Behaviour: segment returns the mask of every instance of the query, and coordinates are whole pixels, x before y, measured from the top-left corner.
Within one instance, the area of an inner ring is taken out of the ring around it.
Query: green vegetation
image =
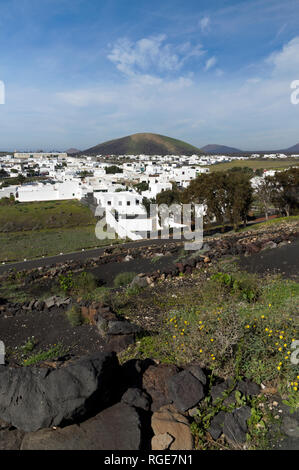
[[[140,194],[141,194],[141,192],[149,190],[149,184],[144,181],[134,185],[134,189]]]
[[[90,294],[94,291],[97,286],[97,282],[93,274],[91,273],[86,272],[82,272],[76,277],[75,282],[75,290],[78,295],[86,295]]]
[[[179,190],[176,188],[173,189],[164,191],[158,194],[156,198],[156,202],[158,205],[165,204],[168,206],[179,203],[181,198]]]
[[[81,310],[78,306],[74,305],[76,306],[71,307],[66,313],[66,315],[71,325],[71,326],[76,327],[81,325],[84,323],[84,319],[82,315]]]
[[[31,351],[32,352],[36,345],[37,344],[35,339],[33,336],[30,338],[28,338],[27,342],[20,348],[22,352],[24,355],[28,355]]]
[[[79,171],[78,175],[80,179],[85,179],[87,177],[93,176],[93,172],[92,172],[85,170],[80,172]]]
[[[58,283],[61,290],[65,293],[70,295],[74,295],[85,296],[93,293],[97,286],[97,282],[93,274],[86,272],[82,272],[79,274],[75,275],[71,272],[69,272],[64,275],[60,275],[58,279]]]
[[[234,167],[247,167],[258,170],[261,169],[269,170],[272,169],[279,169],[288,168],[294,166],[299,166],[299,158],[290,158],[279,160],[270,160],[252,159],[236,160],[229,162],[216,164],[211,166],[210,168],[212,172],[216,171],[226,171]]]
[[[240,167],[235,166],[225,171],[213,172],[209,174],[199,174],[186,189],[181,190],[177,188],[159,193],[156,197],[156,203],[170,205],[175,203],[182,204],[203,204],[207,207],[204,219],[205,224],[209,225],[213,224],[220,227],[223,232],[229,223],[235,231],[239,230],[241,222],[246,227],[249,215],[252,215],[252,207],[255,206],[255,211],[264,212],[266,218],[273,209],[281,215],[289,216],[298,214],[299,200],[299,168],[291,168],[285,171],[278,172],[273,176],[265,178],[259,187],[254,191],[250,181],[253,175],[252,169],[246,166]],[[151,201],[144,201],[144,205],[147,209]]]
[[[95,234],[95,226],[90,225],[81,227],[53,229],[21,232],[0,233],[0,262],[16,261],[26,259],[38,258],[44,256],[53,256],[62,253],[68,253],[78,251],[82,249],[87,249],[98,248],[106,245],[122,243],[122,240],[117,239],[113,240],[99,240]]]
[[[207,222],[211,222],[214,220],[224,228],[226,222],[229,221],[233,226],[236,231],[242,221],[245,225],[253,199],[253,190],[250,181],[250,176],[246,173],[242,171],[234,171],[232,172],[221,172],[206,174],[200,174],[194,181],[193,179],[187,189],[183,191],[181,198],[182,202],[189,203],[206,204],[207,208],[206,215]]]
[[[137,285],[133,285],[135,286],[130,286],[126,288],[125,295],[128,298],[132,296],[136,296],[144,289]]]
[[[253,397],[247,397],[238,391],[232,392],[234,386],[236,382],[236,379],[227,391],[219,398],[213,402],[211,396],[207,396],[200,404],[191,427],[191,431],[194,437],[196,450],[210,450],[229,449],[227,443],[223,440],[214,441],[207,438],[207,432],[210,426],[212,419],[220,412],[231,412],[236,407],[249,406],[251,409],[251,415],[248,421],[247,442],[247,448],[251,450],[257,449],[260,450],[268,450],[271,439],[277,438],[279,434],[279,423],[274,418],[268,407],[265,396]],[[229,405],[225,404],[225,400],[229,394],[233,395],[234,401]],[[210,388],[213,384],[213,375],[210,376]],[[271,433],[268,432],[271,426]]]
[[[0,206],[11,206],[16,204],[15,198],[12,194],[10,197],[4,197],[0,199]]]
[[[90,210],[79,202],[74,200],[25,203],[16,203],[8,198],[0,207],[0,262],[10,262],[47,256],[51,256],[104,246],[110,244],[122,243],[122,240],[99,240],[95,234],[96,220]]]
[[[110,302],[110,289],[102,286],[103,287],[97,287],[90,292],[83,293],[82,296],[83,299],[86,300],[93,302],[108,303]]]
[[[61,289],[64,293],[68,293],[73,289],[74,285],[74,281],[72,272],[71,272],[64,275],[60,275],[58,279],[59,285]]]
[[[91,226],[96,224],[96,220],[89,209],[77,201],[73,200],[61,201],[37,202],[12,204],[4,207],[0,205],[0,233],[31,231],[44,230],[58,228],[71,228]]]
[[[25,366],[29,366],[36,365],[42,362],[49,360],[55,360],[60,357],[64,356],[68,353],[68,349],[64,347],[62,343],[58,343],[50,346],[45,350],[41,350],[35,351],[36,347],[37,349],[38,342],[35,337],[32,336],[22,345],[13,349],[8,351],[9,355],[17,360],[21,365]]]
[[[271,202],[278,208],[281,214],[288,216],[293,215],[298,213],[299,203],[299,167],[297,168],[292,168],[286,171],[278,172],[273,176],[267,178],[267,182],[269,187],[270,197]]]
[[[0,297],[2,297],[6,299],[15,303],[21,303],[32,300],[32,296],[29,292],[25,292],[22,283],[17,281],[18,282],[13,282],[9,280],[9,281],[4,283],[4,281],[0,286]]]
[[[118,355],[121,362],[134,358],[144,359],[149,357],[160,362],[184,366],[189,363],[197,363],[209,370],[208,387],[212,388],[216,377],[228,378],[232,379],[230,388],[218,399],[213,401],[209,393],[199,405],[191,427],[197,449],[229,449],[228,445],[222,438],[214,442],[207,433],[213,417],[221,411],[230,412],[235,408],[247,405],[251,408],[251,415],[248,421],[247,441],[246,445],[248,449],[269,449],[271,440],[277,441],[280,431],[280,421],[275,419],[265,396],[247,397],[238,391],[233,391],[237,381],[247,378],[277,391],[284,399],[284,403],[291,407],[292,411],[298,410],[299,404],[298,384],[299,380],[299,367],[291,363],[292,344],[298,331],[297,307],[299,300],[299,283],[282,279],[280,276],[269,276],[259,279],[253,275],[238,270],[233,258],[226,258],[219,262],[218,266],[210,267],[208,273],[200,272],[194,278],[187,277],[159,286],[134,297],[119,299],[118,314],[134,319],[138,306],[139,317],[153,311],[155,319],[152,331],[139,337],[137,343]],[[230,402],[225,400],[230,394]]]
[[[185,364],[191,362],[197,362],[212,370],[213,374],[224,378],[234,376],[236,372],[236,360],[238,364],[238,374],[260,383],[271,384],[287,397],[291,394],[294,388],[291,384],[298,383],[298,367],[292,364],[290,358],[298,327],[297,307],[299,299],[299,283],[282,279],[278,276],[270,276],[257,280],[255,276],[239,272],[232,262],[211,269],[209,276],[200,273],[197,280],[186,284],[188,277],[177,280],[176,284],[164,286],[162,295],[160,290],[151,290],[147,296],[144,292],[140,295],[123,300],[123,304],[118,307],[118,313],[129,318],[134,318],[138,306],[139,313],[150,310],[155,312],[156,327],[151,334],[140,338],[138,343],[120,355],[121,360],[137,357],[143,358],[150,357],[166,363]],[[297,407],[299,402],[297,393]]]
[[[35,175],[34,171],[31,175],[32,176],[25,177],[21,174],[15,177],[5,177],[5,173],[2,173],[2,175],[0,175],[0,187],[4,188],[9,186],[20,185],[24,183],[29,183],[35,181],[41,181],[45,179],[45,177],[43,176],[35,176]]]
[[[299,214],[295,216],[283,217],[279,217],[260,223],[248,226],[240,229],[241,231],[245,231],[249,230],[256,231],[261,230],[268,226],[274,225],[278,225],[284,223],[295,223],[299,221]]]
[[[125,287],[129,285],[136,276],[136,273],[132,272],[122,272],[124,273],[120,273],[115,277],[114,282],[114,286],[118,288],[119,287]]]
[[[28,356],[27,358],[23,360],[23,365],[26,366],[30,366],[35,365],[48,360],[54,360],[67,354],[67,349],[61,344],[63,343],[59,343],[52,346],[50,346],[47,350],[43,351],[40,351],[34,354]]]
[[[151,261],[152,264],[154,264],[158,262],[161,258],[161,256],[159,255],[155,255],[157,256],[152,257],[150,261]]]
[[[108,174],[112,174],[123,173],[123,169],[115,165],[110,166],[105,168],[105,173]]]
[[[246,273],[237,273],[237,275],[232,275],[227,273],[219,272],[211,276],[211,280],[215,280],[227,287],[229,293],[235,294],[239,296],[240,300],[246,300],[247,302],[251,302],[258,299],[259,294],[259,287],[258,289],[259,282],[258,278],[253,276]]]

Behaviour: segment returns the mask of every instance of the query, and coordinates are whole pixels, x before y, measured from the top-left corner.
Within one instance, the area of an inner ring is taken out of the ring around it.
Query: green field
[[[51,256],[63,253],[68,253],[78,251],[85,249],[100,247],[114,242],[117,243],[117,240],[100,240],[95,237],[95,226],[86,226],[70,228],[52,229],[38,231],[14,232],[7,234],[0,233],[0,262],[6,262],[21,261],[26,258],[27,259],[38,258],[44,256]]]
[[[257,159],[239,160],[229,162],[217,164],[210,166],[211,171],[225,171],[230,169],[234,167],[248,167],[254,169],[266,169],[268,170],[273,169],[277,169],[288,168],[292,166],[299,166],[299,158],[287,158],[289,159],[277,160],[255,160]]]
[[[18,203],[10,205],[0,205],[0,232],[15,232],[33,230],[41,230],[46,229],[75,227],[82,226],[95,225],[95,219],[90,209],[84,206],[76,200],[68,200],[66,201],[32,202],[33,203]]]
[[[60,253],[65,253],[77,251],[84,249],[99,247],[108,244],[112,244],[110,240],[100,240],[96,238],[95,233],[96,220],[89,208],[84,206],[79,202],[73,200],[69,201],[57,201],[26,203],[19,203],[11,205],[0,206],[0,262],[9,262],[46,256],[56,255]]]

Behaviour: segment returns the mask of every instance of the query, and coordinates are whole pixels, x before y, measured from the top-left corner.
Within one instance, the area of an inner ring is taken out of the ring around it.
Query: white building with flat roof
[[[40,183],[35,183],[24,185],[18,187],[16,193],[16,200],[20,202],[31,202],[59,200],[76,199],[82,199],[82,188],[79,182],[68,182],[51,184],[49,183],[44,184],[39,182]]]
[[[67,158],[67,153],[63,152],[48,152],[50,153],[44,152],[22,152],[24,153],[15,152],[14,154],[14,158],[19,159],[24,159],[35,158],[39,159],[46,158]]]
[[[145,215],[146,211],[142,204],[142,196],[135,192],[123,191],[121,192],[94,192],[94,197],[99,205],[104,208],[108,210],[114,209],[117,213],[122,214],[129,216]]]

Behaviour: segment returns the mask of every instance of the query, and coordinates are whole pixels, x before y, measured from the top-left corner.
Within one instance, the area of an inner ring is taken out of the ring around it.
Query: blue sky
[[[0,108],[0,150],[86,148],[104,141],[137,132],[154,132],[182,139],[199,147],[213,142],[245,149],[271,149],[287,147],[298,142],[299,107],[290,103],[291,81],[299,79],[299,0],[222,1],[186,0],[0,0],[0,79],[5,83],[6,101]]]

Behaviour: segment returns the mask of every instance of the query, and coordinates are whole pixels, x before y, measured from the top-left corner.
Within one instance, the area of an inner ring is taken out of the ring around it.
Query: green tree
[[[182,202],[186,204],[188,203],[203,204],[207,206],[206,218],[209,223],[215,220],[219,224],[224,226],[226,209],[226,197],[225,176],[225,172],[214,172],[206,175],[202,174],[198,175],[196,179],[192,180],[186,191],[185,189],[182,196]]]
[[[112,174],[123,173],[123,169],[115,165],[111,165],[113,166],[106,167],[105,170],[106,174]]]
[[[26,178],[21,174],[19,174],[16,179],[16,181],[19,183],[17,184],[21,184],[26,181]]]
[[[9,176],[9,175],[5,170],[1,168],[0,171],[0,178],[4,178]]]
[[[248,213],[250,209],[253,199],[253,190],[251,185],[249,176],[243,172],[234,172],[232,173],[228,172],[225,176],[226,198],[226,215],[230,221],[233,226],[234,230],[237,230],[241,221],[246,225]]]
[[[182,196],[182,202],[189,203],[205,204],[207,207],[206,217],[209,222],[215,221],[224,227],[226,221],[228,220],[233,224],[235,231],[242,219],[246,224],[248,214],[252,201],[252,188],[250,182],[250,178],[247,172],[233,170],[233,172],[214,172],[207,175],[203,174],[199,175],[195,180],[191,181],[190,185],[184,192]]]
[[[295,167],[288,170],[278,172],[272,177],[268,177],[272,188],[272,201],[279,209],[282,214],[288,216],[297,213],[299,208],[299,168]]]
[[[173,190],[169,190],[163,191],[157,194],[156,199],[158,205],[165,204],[170,207],[173,204],[180,203],[181,201],[181,195],[178,189],[171,189]]]
[[[84,170],[80,172],[78,176],[79,176],[80,179],[83,179],[89,176],[93,176],[93,173],[89,171],[85,170]]]
[[[134,188],[140,195],[143,191],[147,191],[149,188],[149,184],[144,181],[134,185]]]
[[[267,220],[268,220],[269,214],[269,210],[272,205],[272,188],[271,181],[269,181],[269,177],[266,177],[259,183],[257,188],[255,190],[255,194],[257,206],[263,211]]]

